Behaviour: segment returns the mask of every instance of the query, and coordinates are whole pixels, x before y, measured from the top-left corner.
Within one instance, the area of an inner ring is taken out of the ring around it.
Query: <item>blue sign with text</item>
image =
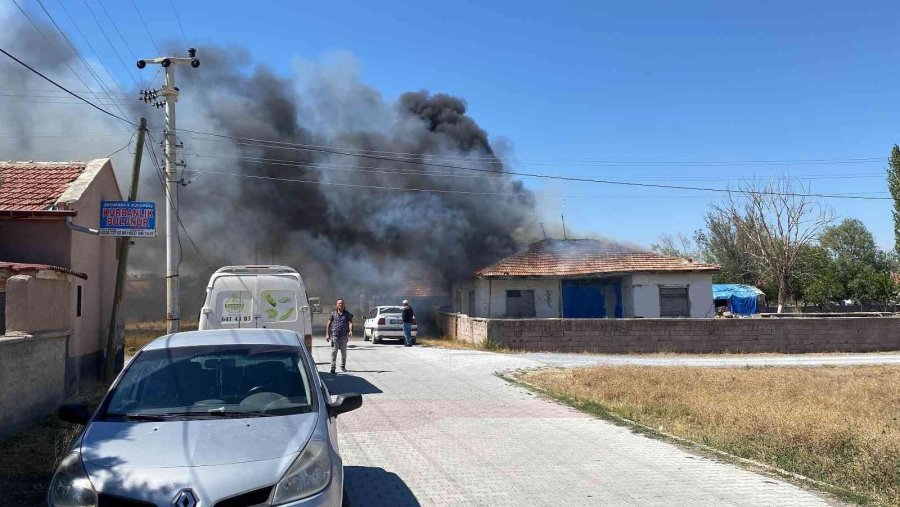
[[[156,202],[130,201],[102,201],[100,213],[100,235],[105,236],[140,237],[156,237]]]

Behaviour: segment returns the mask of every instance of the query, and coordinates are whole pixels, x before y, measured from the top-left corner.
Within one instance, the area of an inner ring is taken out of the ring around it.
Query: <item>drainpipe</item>
[[[87,227],[74,224],[72,217],[66,217],[66,224],[70,230],[77,232],[85,233],[95,235],[99,235],[100,233],[98,229],[94,229]]]

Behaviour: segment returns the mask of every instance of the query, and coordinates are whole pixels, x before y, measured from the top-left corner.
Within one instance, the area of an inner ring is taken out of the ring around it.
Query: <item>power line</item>
[[[170,3],[181,34],[184,42],[185,46],[189,46],[183,27],[178,11],[175,5],[174,0],[170,0]]]
[[[700,167],[716,167],[740,165],[810,165],[851,164],[877,162],[884,163],[884,157],[867,157],[861,158],[790,159],[786,160],[729,160],[699,161],[670,161],[636,160],[626,161],[604,160],[562,160],[516,159],[516,162],[531,165],[556,165],[563,163],[570,165],[595,165],[616,167],[635,166],[677,166]],[[265,141],[269,143],[276,143],[288,146],[313,150],[320,149],[340,150],[345,152],[389,156],[393,159],[403,160],[407,162],[416,162],[437,159],[460,160],[477,162],[482,161],[494,163],[503,162],[498,156],[485,157],[481,156],[399,152],[334,146],[297,143],[283,143],[275,141]],[[197,140],[215,142],[215,139],[208,139],[196,138]],[[183,132],[194,132],[186,129],[179,129]]]
[[[564,181],[593,183],[644,188],[651,188],[722,193],[734,193],[734,189],[664,184],[643,183],[639,182],[586,178],[508,171],[484,169],[425,162],[412,162],[408,160],[398,159],[373,155],[345,153],[339,150],[303,148],[304,150],[405,163],[414,163],[419,165],[454,169],[496,174],[503,174]],[[839,194],[804,193],[744,190],[742,192],[757,195],[772,195],[792,197],[840,198],[862,200],[889,200],[893,197],[881,197]],[[70,91],[12,55],[0,47],[1,52],[54,85],[104,113],[134,126],[138,125],[98,106]],[[290,143],[271,141],[184,129],[186,132],[246,142],[253,142],[263,146],[274,145],[286,145],[290,148]]]
[[[24,67],[65,92],[97,110],[109,116],[131,125],[137,127],[137,124],[126,119],[98,106],[86,99],[76,94],[40,72],[2,48],[0,48],[0,52],[1,52]]]
[[[150,40],[158,54],[162,53],[159,48],[146,22],[143,15],[140,10],[135,0],[132,0],[132,4],[140,19]]]
[[[197,246],[187,230],[180,216],[178,208],[172,208],[174,215],[182,230],[200,259],[209,267],[213,266]],[[158,143],[149,132],[146,133],[151,140],[147,147],[151,155],[151,157],[157,169],[157,174],[159,177],[164,193],[168,194],[168,189],[164,180],[164,171],[155,153],[149,145]],[[176,234],[179,244],[179,259],[178,266],[180,267],[183,255],[180,237]]]
[[[53,25],[71,48],[76,56],[81,62],[89,74],[93,76],[95,80],[104,92],[111,98],[110,93],[108,88],[85,59],[80,53],[75,45],[62,29],[41,0],[36,0]],[[74,23],[71,16],[65,8],[61,1],[60,4],[65,12]],[[120,114],[125,115],[121,108],[117,107]]]
[[[106,158],[110,158],[114,155],[124,150],[129,147],[132,143],[134,139],[137,134],[137,130],[129,139],[127,143],[120,148],[107,155]]]
[[[87,0],[83,0],[83,2],[88,11],[91,15],[101,32],[116,56],[118,60],[125,70],[136,86],[141,86],[133,74],[132,67],[126,65],[121,55],[104,29],[99,19],[95,14],[93,10],[90,6]]]
[[[184,132],[199,134],[245,142],[255,143],[261,146],[283,147],[287,149],[299,149],[299,150],[350,156],[403,163],[495,174],[502,174],[572,182],[593,183],[634,187],[682,190],[691,190],[704,192],[731,193],[736,191],[724,188],[645,183],[629,181],[574,177],[523,172],[466,167],[448,164],[419,161],[413,161],[369,154],[351,153],[329,148],[297,148],[288,143],[205,132],[186,129],[180,129]],[[775,195],[797,197],[835,198],[885,200],[891,197],[870,197],[841,194],[799,193],[792,193],[750,190],[743,191],[755,195]]]
[[[184,151],[183,153],[192,157],[231,160],[238,160],[262,164],[307,168],[324,168],[347,171],[407,175],[413,175],[464,178],[503,178],[505,174],[463,174],[439,171],[416,170],[412,169],[406,170],[391,169],[381,166],[368,166],[353,164],[340,164],[316,161],[308,162],[285,159],[279,159],[234,155],[218,155],[194,151]],[[811,174],[794,174],[790,177],[801,180],[830,180],[880,178],[884,178],[884,173],[845,173],[841,175],[834,175],[818,173]],[[680,177],[665,176],[661,177],[632,177],[630,181],[707,181],[709,177]],[[740,178],[720,178],[719,181],[737,181],[741,182],[754,181],[754,178],[742,177]]]

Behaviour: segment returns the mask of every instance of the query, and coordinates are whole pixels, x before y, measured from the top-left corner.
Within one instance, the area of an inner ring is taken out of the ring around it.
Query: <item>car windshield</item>
[[[132,362],[110,397],[102,414],[105,420],[187,417],[255,417],[296,414],[314,411],[314,402],[311,394],[310,383],[299,347],[263,345],[178,347],[143,351]]]
[[[403,312],[403,308],[399,307],[385,307],[381,309],[381,314],[398,314]]]

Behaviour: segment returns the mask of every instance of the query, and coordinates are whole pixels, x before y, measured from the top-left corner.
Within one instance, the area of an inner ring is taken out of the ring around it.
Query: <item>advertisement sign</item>
[[[100,236],[135,237],[156,237],[156,206],[155,202],[131,201],[102,201],[100,213]]]
[[[232,324],[249,323],[252,321],[253,301],[252,294],[248,291],[230,291],[218,293],[218,312],[221,324]]]

